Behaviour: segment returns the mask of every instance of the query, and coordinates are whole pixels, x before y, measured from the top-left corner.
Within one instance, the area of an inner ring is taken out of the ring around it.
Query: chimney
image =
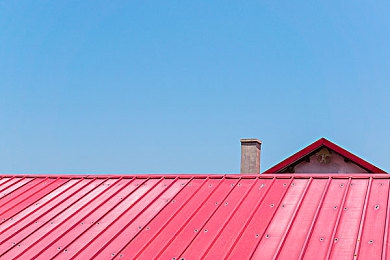
[[[259,174],[260,172],[260,158],[261,146],[262,142],[260,140],[253,138],[250,138],[246,139],[242,139],[240,140],[241,144],[241,174]]]

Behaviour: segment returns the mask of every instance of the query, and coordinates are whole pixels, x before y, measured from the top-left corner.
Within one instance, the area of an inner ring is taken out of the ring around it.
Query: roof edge
[[[345,157],[354,163],[363,168],[371,173],[388,173],[383,170],[355,155],[341,147],[330,141],[324,138],[320,138],[320,139],[311,144],[299,151],[277,164],[262,173],[264,174],[277,173],[297,161],[301,159],[305,156],[322,146],[324,146],[336,152]]]

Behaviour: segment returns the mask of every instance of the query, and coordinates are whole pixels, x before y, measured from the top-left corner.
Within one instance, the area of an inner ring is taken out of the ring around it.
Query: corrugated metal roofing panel
[[[294,175],[268,175],[208,175],[88,176],[3,176],[0,180],[0,259],[51,259],[83,259],[87,258],[102,259],[201,259],[301,259],[376,259],[389,257],[389,202],[390,175],[322,175],[316,174]]]
[[[254,201],[251,197],[251,195],[256,194],[256,190],[259,186],[260,179],[242,179],[236,187],[237,188],[232,189],[228,196],[223,200],[214,202],[218,208],[213,217],[205,224],[202,232],[200,232],[182,254],[182,258],[187,259],[201,259],[210,249],[216,241],[218,239],[220,239],[221,233],[230,222],[233,216],[238,215],[238,211],[242,205],[245,207],[245,201]]]
[[[318,211],[318,205],[320,205],[324,195],[329,180],[325,179],[316,179],[310,178],[307,184],[306,191],[302,195],[300,205],[296,209],[295,216],[291,223],[289,228],[286,231],[287,233],[283,242],[279,248],[278,255],[278,259],[298,259],[307,241],[307,238],[314,225],[315,216]]]
[[[382,250],[386,225],[386,210],[388,202],[389,180],[380,179],[378,180],[372,180],[370,192],[368,195],[368,201],[366,205],[365,215],[363,220],[362,227],[362,234],[359,238],[357,250],[357,256],[362,259],[380,259],[382,254]]]

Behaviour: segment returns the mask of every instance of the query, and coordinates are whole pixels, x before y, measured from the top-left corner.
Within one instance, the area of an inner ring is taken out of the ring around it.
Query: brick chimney
[[[261,146],[262,142],[260,140],[253,138],[250,138],[246,139],[242,139],[240,140],[241,144],[241,171],[240,169],[241,174],[259,174],[260,172],[260,162]]]

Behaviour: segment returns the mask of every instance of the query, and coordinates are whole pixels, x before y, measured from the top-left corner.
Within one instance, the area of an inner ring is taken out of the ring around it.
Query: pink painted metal
[[[266,174],[262,175],[166,175],[98,176],[0,176],[0,259],[169,259],[382,259],[389,259],[390,191],[390,174],[350,174],[346,175],[318,174]]]

